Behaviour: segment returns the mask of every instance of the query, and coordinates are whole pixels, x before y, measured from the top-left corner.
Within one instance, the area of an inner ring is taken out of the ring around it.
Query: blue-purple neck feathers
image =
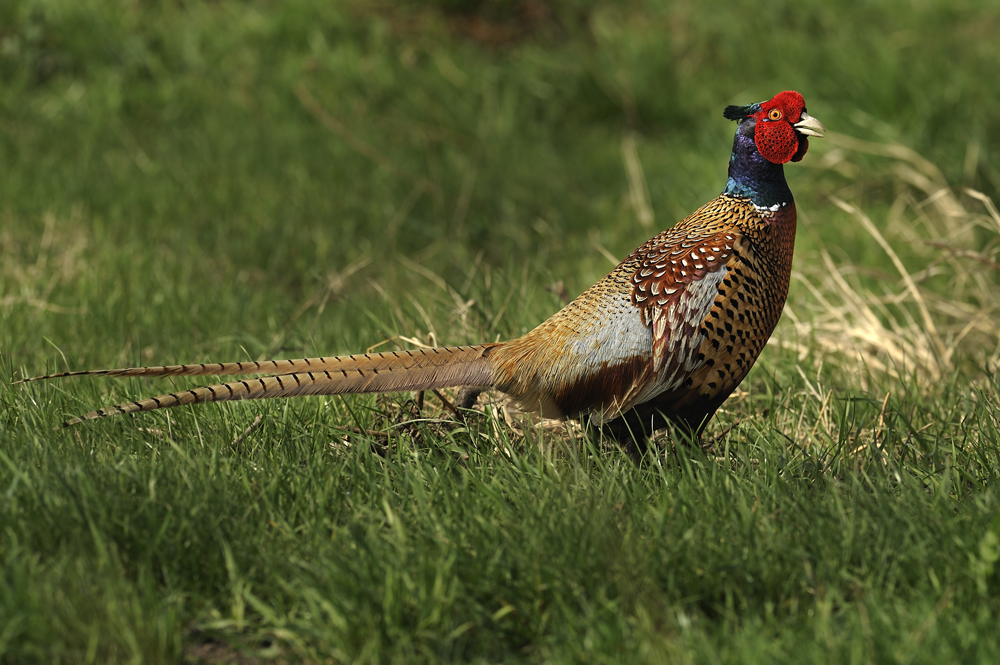
[[[735,136],[729,168],[729,176],[724,194],[741,198],[748,198],[759,207],[769,207],[791,203],[793,199],[784,176],[783,165],[770,162],[760,154],[754,141],[755,120],[751,118],[741,120]]]

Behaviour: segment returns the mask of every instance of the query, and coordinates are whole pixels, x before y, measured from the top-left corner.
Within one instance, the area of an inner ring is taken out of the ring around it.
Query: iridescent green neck
[[[794,200],[784,177],[783,165],[770,162],[761,155],[754,142],[755,119],[747,118],[740,122],[735,138],[729,168],[729,177],[724,193],[738,198],[749,198],[756,206],[764,208],[787,205]]]

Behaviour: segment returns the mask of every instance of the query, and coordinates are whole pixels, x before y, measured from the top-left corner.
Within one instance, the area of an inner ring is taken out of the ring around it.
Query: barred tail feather
[[[65,372],[27,378],[12,382],[11,385],[58,378],[85,376],[99,376],[115,378],[138,377],[149,377],[230,375],[281,374],[355,369],[371,365],[378,369],[401,362],[408,363],[431,355],[448,356],[476,349],[483,350],[496,344],[488,345],[446,347],[421,350],[408,350],[346,356],[220,363],[206,363]]]
[[[489,356],[496,344],[463,347],[450,347],[315,359],[309,359],[308,371],[288,372],[264,377],[235,381],[168,394],[100,409],[65,422],[61,427],[70,427],[83,421],[114,415],[209,402],[245,399],[262,399],[311,395],[324,395],[425,390],[456,386],[490,387],[493,382],[493,364]],[[306,361],[269,361],[260,363],[262,368],[271,363],[301,363]],[[221,365],[190,365],[173,367],[216,368]],[[93,373],[108,376],[132,376],[136,374],[109,374],[99,371]],[[151,374],[155,376],[186,374],[186,371],[166,374]]]
[[[292,371],[307,367],[310,362],[314,363],[327,360],[323,358],[315,359],[281,360],[174,365],[64,372],[27,378],[12,383],[11,385],[29,382],[60,378],[84,376],[100,376],[114,378],[225,375],[269,374]]]

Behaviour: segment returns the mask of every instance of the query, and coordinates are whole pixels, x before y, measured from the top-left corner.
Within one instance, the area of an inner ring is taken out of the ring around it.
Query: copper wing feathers
[[[739,236],[735,230],[726,230],[707,236],[681,235],[668,232],[653,239],[634,252],[630,263],[635,267],[630,279],[632,303],[639,311],[643,324],[652,330],[652,355],[643,374],[619,403],[617,408],[624,410],[650,399],[661,393],[681,387],[687,378],[705,359],[698,356],[704,335],[703,323],[710,315],[718,295],[718,287],[729,271],[729,263],[734,256],[734,244]],[[606,412],[603,417],[611,418],[618,414]]]
[[[784,250],[794,233],[794,205],[775,211],[758,209],[745,199],[722,196],[703,207],[681,223],[638,248],[624,264],[631,270],[632,301],[652,335],[652,356],[645,371],[616,405],[621,411],[649,402],[649,407],[668,413],[694,408],[703,403],[720,404],[749,371],[778,320],[786,291],[791,251],[770,251],[772,247]],[[779,217],[784,219],[774,228],[791,227],[774,238],[769,230]],[[772,265],[761,257],[761,249],[779,259]],[[604,418],[617,416],[606,409]]]

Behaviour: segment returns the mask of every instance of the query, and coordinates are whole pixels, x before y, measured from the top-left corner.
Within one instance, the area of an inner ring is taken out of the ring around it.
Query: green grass
[[[0,662],[997,662],[1000,566],[999,218],[986,202],[1000,200],[1000,90],[995,86],[1000,9],[952,2],[701,3],[631,2],[171,2],[130,4],[99,0],[15,0],[0,8]],[[510,428],[493,410],[459,427],[430,395],[415,422],[411,396],[324,398],[208,406],[101,421],[54,433],[65,417],[188,383],[83,380],[10,387],[16,378],[66,369],[345,353],[414,340],[450,344],[509,338],[529,329],[560,307],[560,286],[575,296],[647,237],[684,216],[722,189],[732,134],[723,106],[756,101],[796,88],[833,133],[786,171],[801,212],[794,273],[786,314],[759,364],[705,432],[704,448],[656,439],[657,454],[640,463],[569,428]],[[646,228],[629,192],[643,189],[622,162],[634,142],[655,221]]]

